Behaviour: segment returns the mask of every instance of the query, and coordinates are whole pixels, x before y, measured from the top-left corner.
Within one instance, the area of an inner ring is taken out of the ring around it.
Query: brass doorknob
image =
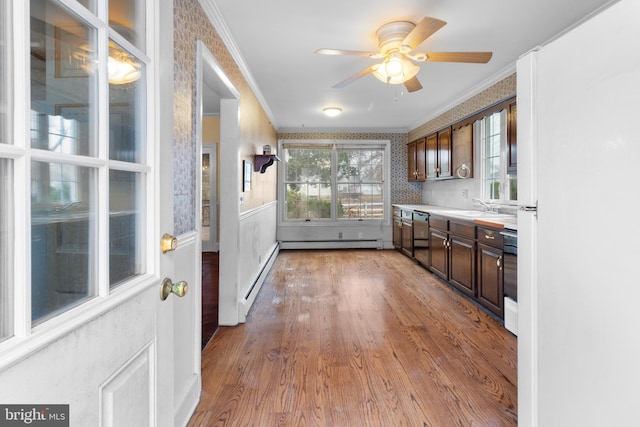
[[[167,233],[166,233],[162,236],[161,241],[161,249],[163,253],[165,253],[169,251],[173,251],[177,248],[178,244],[177,239],[176,237]]]
[[[174,284],[171,279],[165,278],[161,283],[161,287],[160,296],[162,301],[166,300],[171,293],[175,294],[179,297],[183,297],[188,291],[188,283],[185,281],[181,281]]]

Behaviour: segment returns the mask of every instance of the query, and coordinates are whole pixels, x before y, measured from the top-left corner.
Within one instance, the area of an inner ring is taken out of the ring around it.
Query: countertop
[[[479,225],[502,229],[517,231],[517,219],[516,215],[470,210],[461,209],[432,205],[428,205],[392,204],[402,209],[406,209],[436,215],[442,215],[459,219],[469,220]]]

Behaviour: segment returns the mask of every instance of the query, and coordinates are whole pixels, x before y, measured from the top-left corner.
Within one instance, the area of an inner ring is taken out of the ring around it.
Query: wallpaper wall
[[[277,145],[275,129],[244,78],[227,49],[209,21],[198,0],[174,0],[174,179],[174,233],[179,234],[195,229],[196,221],[196,176],[197,154],[196,127],[196,40],[202,40],[240,94],[240,131],[241,135],[240,160],[252,160],[254,154],[261,151],[264,144]],[[253,190],[245,194],[241,212],[276,200],[275,173],[269,174],[254,174]]]
[[[418,138],[422,137],[484,109],[485,108],[505,99],[516,95],[516,74],[514,73],[461,103],[446,112],[410,131],[408,135],[408,140],[412,141]]]
[[[408,141],[406,133],[364,132],[359,132],[329,131],[331,130],[321,131],[320,130],[313,132],[286,132],[278,133],[278,139],[285,140],[391,140],[391,203],[414,204],[421,203],[422,183],[413,183],[407,182],[407,146]]]

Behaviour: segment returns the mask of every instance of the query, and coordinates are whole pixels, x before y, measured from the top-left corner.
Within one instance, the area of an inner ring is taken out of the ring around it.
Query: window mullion
[[[337,171],[338,169],[337,164],[338,164],[337,145],[332,143],[331,168],[331,221],[337,221],[337,206],[338,204],[337,199],[338,195],[337,186]]]
[[[30,122],[30,88],[28,77],[30,73],[29,55],[21,53],[30,51],[30,45],[29,2],[12,2],[14,27],[12,32],[13,38],[13,50],[10,54],[13,59],[13,95],[13,145],[21,151],[22,155],[16,158],[13,163],[14,183],[14,232],[16,237],[14,243],[14,336],[23,338],[31,334],[31,290],[29,285],[31,276],[31,265],[30,248],[31,244],[29,183],[30,160],[25,150],[29,148]]]
[[[109,183],[109,88],[107,67],[108,59],[108,32],[105,26],[101,26],[97,31],[98,61],[98,106],[97,110],[98,118],[98,158],[102,161],[102,165],[98,167],[97,179],[98,197],[96,209],[97,217],[96,265],[97,291],[97,297],[107,297],[109,292]],[[107,17],[106,2],[102,6],[102,16]]]

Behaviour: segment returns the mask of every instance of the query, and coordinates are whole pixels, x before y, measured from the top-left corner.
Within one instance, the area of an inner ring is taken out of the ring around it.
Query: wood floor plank
[[[281,251],[243,326],[220,328],[203,352],[203,395],[189,426],[510,426],[517,425],[516,340],[495,318],[403,255],[393,250]]]

